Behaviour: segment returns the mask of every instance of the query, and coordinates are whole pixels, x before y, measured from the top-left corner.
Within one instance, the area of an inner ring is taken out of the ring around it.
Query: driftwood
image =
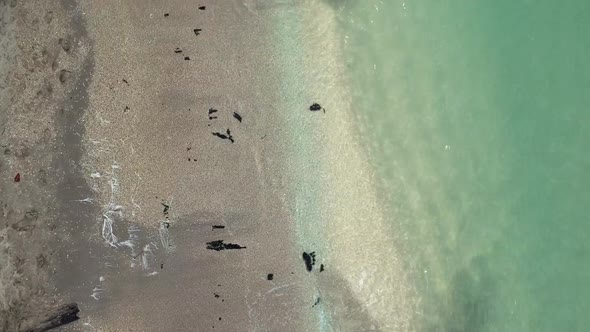
[[[21,324],[19,331],[24,332],[43,332],[75,321],[80,318],[76,315],[80,312],[77,303],[70,303],[58,307],[33,317],[29,317],[26,321]]]

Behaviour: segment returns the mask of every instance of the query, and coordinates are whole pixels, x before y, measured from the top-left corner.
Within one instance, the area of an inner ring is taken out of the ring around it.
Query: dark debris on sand
[[[319,104],[317,103],[313,103],[309,108],[309,110],[314,112],[322,110],[325,114],[325,109]]]
[[[320,297],[318,297],[315,302],[312,306],[312,308],[319,304],[320,302]]]
[[[229,129],[227,129],[226,132],[226,134],[224,134],[217,132],[212,132],[213,135],[222,139],[231,141],[231,143],[233,143],[235,142],[231,133]]]
[[[315,252],[307,253],[308,252],[303,252],[302,257],[304,261],[306,268],[307,272],[311,272],[316,262],[316,256]]]
[[[233,250],[246,249],[246,247],[245,246],[241,246],[237,244],[230,243],[226,243],[225,244],[223,240],[219,240],[215,241],[209,242],[207,244],[207,249],[212,250],[218,251],[227,250]]]

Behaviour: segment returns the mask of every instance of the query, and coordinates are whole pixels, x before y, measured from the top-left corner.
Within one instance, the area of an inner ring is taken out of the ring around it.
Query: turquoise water
[[[404,252],[421,300],[415,319],[419,331],[590,331],[590,222],[588,210],[590,203],[590,39],[590,2],[577,0],[563,2],[505,0],[485,1],[331,1],[338,12],[341,33],[346,36],[345,54],[353,85],[353,108],[367,144],[371,162],[378,171],[381,191],[387,206],[389,219],[404,236],[399,248]]]

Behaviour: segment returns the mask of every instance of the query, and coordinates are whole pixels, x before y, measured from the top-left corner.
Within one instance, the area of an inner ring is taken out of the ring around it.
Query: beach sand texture
[[[64,174],[54,168],[55,161],[59,159],[60,141],[59,123],[63,104],[72,87],[69,83],[70,74],[79,70],[87,51],[78,41],[72,20],[61,8],[59,1],[0,1],[0,146],[0,204],[2,211],[0,218],[0,331],[16,331],[18,322],[25,316],[33,314],[57,303],[49,280],[56,271],[55,254],[59,249],[52,244],[64,234],[64,227],[56,217],[59,213],[56,208],[56,189]]]
[[[19,321],[57,303],[76,302],[80,307],[80,320],[64,327],[61,331],[226,331],[409,330],[407,315],[414,304],[399,299],[409,294],[400,263],[380,264],[383,255],[395,258],[372,187],[373,176],[356,142],[337,36],[334,8],[321,1],[161,1],[130,0],[20,2],[0,1],[2,13],[1,90],[1,200],[3,211],[0,264],[0,321],[7,330],[18,330]],[[307,49],[289,24],[302,26],[300,33],[319,41],[320,48]],[[320,101],[327,112],[310,112],[309,106]],[[315,256],[315,266],[304,260],[304,254]]]

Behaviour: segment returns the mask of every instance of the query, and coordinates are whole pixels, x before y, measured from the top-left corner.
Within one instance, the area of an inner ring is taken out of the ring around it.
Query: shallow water
[[[586,209],[590,200],[587,144],[590,140],[589,122],[590,42],[586,35],[590,18],[590,4],[585,1],[500,1],[486,2],[462,1],[444,2],[422,1],[330,1],[338,13],[339,27],[343,36],[345,57],[352,82],[353,111],[361,128],[372,165],[377,169],[380,189],[388,212],[387,219],[402,236],[398,244],[419,294],[421,307],[415,317],[419,331],[584,331],[590,324],[590,289],[587,285],[590,229]]]

